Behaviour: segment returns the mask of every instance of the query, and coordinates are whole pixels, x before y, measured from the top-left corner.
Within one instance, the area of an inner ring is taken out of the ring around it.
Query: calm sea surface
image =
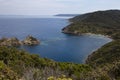
[[[42,57],[44,57],[52,59],[56,61],[65,62],[83,63],[88,55],[95,50],[99,48],[103,45],[111,41],[109,38],[106,38],[102,36],[90,36],[86,35],[82,36],[74,36],[68,35],[61,33],[61,29],[69,24],[68,20],[67,20],[68,18],[50,17],[39,17],[34,18],[34,17],[29,18],[25,17],[26,18],[21,17],[15,18],[17,17],[8,17],[10,18],[5,17],[1,17],[0,20],[0,37],[16,37],[20,39],[21,40],[23,40],[27,35],[31,35],[37,38],[41,41],[41,44],[37,46],[22,46],[21,48],[26,50],[29,52],[38,54]]]

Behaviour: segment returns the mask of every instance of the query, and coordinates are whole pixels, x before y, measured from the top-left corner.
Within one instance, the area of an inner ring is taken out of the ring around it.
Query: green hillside
[[[99,11],[85,14],[77,16],[69,20],[73,23],[62,29],[62,32],[68,34],[79,35],[87,33],[99,34],[106,35],[113,39],[113,41],[101,47],[101,48],[94,52],[90,55],[88,57],[86,61],[86,64],[89,64],[93,69],[94,70],[90,72],[95,74],[90,76],[92,77],[90,78],[95,77],[94,79],[89,79],[87,80],[120,80],[120,10],[109,10],[105,11]],[[100,79],[99,78],[98,76],[101,76]]]
[[[52,77],[60,78],[64,75],[65,78],[67,79],[67,78],[71,80],[71,78],[75,80],[79,79],[79,75],[84,74],[82,73],[86,73],[90,71],[91,71],[91,67],[86,64],[79,64],[56,62],[52,60],[44,58],[41,58],[37,55],[31,54],[27,52],[20,50],[14,49],[16,48],[0,47],[0,80],[20,80],[18,79],[27,80],[46,80],[50,78],[48,77],[54,76]]]
[[[84,14],[79,16],[77,16],[69,20],[72,22],[72,23],[66,27],[62,29],[64,30],[61,30],[65,33],[69,33],[79,35],[85,33],[90,33],[101,34],[110,36],[114,39],[120,39],[120,11],[118,10],[109,10],[105,11],[99,11],[91,13]]]

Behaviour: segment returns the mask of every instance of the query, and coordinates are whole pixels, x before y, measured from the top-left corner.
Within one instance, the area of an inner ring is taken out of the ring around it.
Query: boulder
[[[36,45],[40,44],[40,41],[33,37],[34,36],[29,35],[22,41],[23,45]]]
[[[21,44],[21,42],[15,37],[11,38],[4,38],[0,39],[0,46],[20,46]]]

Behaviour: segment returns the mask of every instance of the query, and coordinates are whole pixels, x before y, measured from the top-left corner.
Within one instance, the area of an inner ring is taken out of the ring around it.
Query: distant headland
[[[56,16],[67,17],[72,17],[80,15],[81,14],[58,14],[54,16]]]

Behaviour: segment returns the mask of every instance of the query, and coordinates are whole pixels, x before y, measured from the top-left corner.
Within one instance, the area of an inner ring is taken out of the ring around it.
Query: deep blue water
[[[44,57],[52,59],[56,61],[65,62],[83,63],[87,56],[93,51],[99,48],[103,45],[109,42],[110,40],[110,39],[103,37],[99,36],[86,36],[88,35],[80,36],[76,36],[68,35],[61,33],[61,29],[69,24],[68,20],[65,18],[0,18],[0,37],[16,37],[20,39],[20,40],[24,39],[27,35],[31,35],[37,38],[41,41],[41,44],[37,46],[23,46],[21,47],[29,52],[33,53],[40,54],[41,57]]]

